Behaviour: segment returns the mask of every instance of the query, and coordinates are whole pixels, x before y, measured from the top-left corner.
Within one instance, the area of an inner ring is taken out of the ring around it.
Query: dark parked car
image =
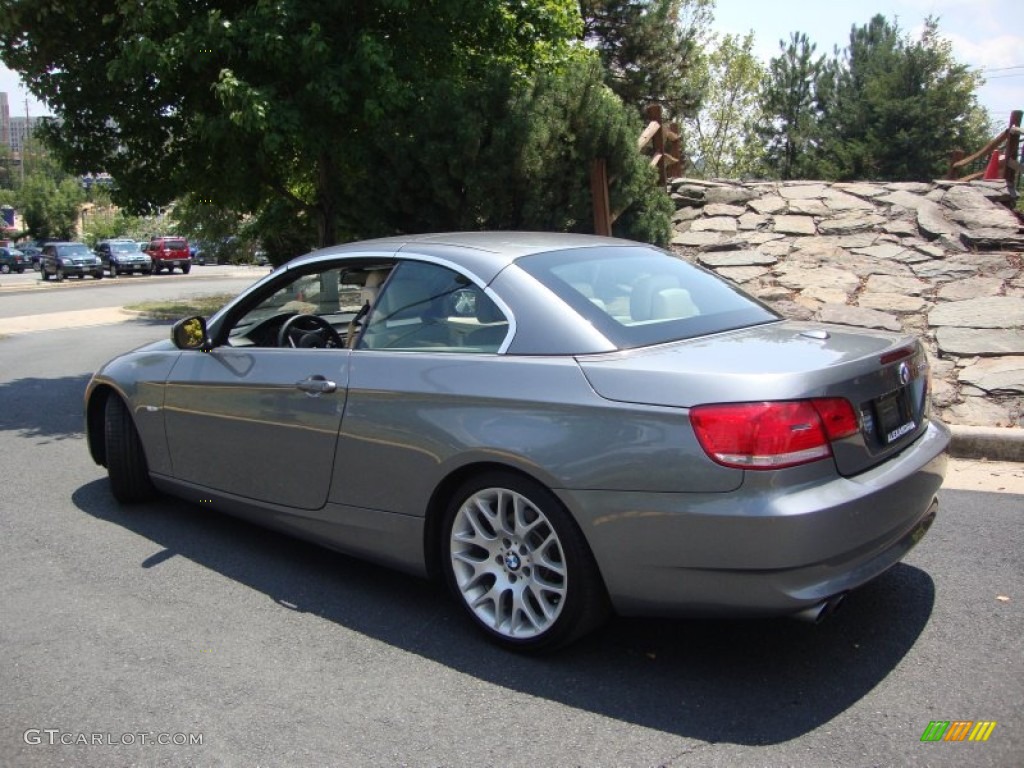
[[[850,592],[898,563],[934,521],[950,433],[929,415],[929,364],[923,346],[910,335],[788,320],[710,273],[652,246],[608,238],[534,233],[467,233],[399,237],[331,247],[291,261],[253,285],[209,319],[188,318],[174,325],[171,338],[116,358],[94,375],[86,390],[88,447],[94,460],[107,468],[113,495],[124,504],[148,500],[157,489],[413,573],[443,577],[469,618],[492,639],[514,649],[536,650],[562,645],[597,625],[611,608],[625,615],[791,615],[817,621]]]
[[[20,250],[9,247],[0,247],[0,273],[4,274],[8,274],[12,272],[23,273],[30,265],[30,261]]]
[[[105,240],[98,242],[95,251],[113,278],[124,273],[152,274],[152,260],[149,255],[143,252],[135,240],[122,239],[120,240]]]
[[[22,252],[28,261],[32,269],[38,271],[42,253],[41,247],[29,244],[18,244],[15,247]]]
[[[171,274],[175,268],[180,268],[183,274],[189,274],[192,262],[188,241],[184,238],[176,237],[154,237],[143,249],[152,260],[153,273],[158,274],[165,270]]]
[[[104,275],[102,262],[86,244],[78,242],[52,242],[44,245],[41,263],[41,276],[44,281],[49,279],[52,274],[60,282],[67,276],[76,276],[80,279],[89,274],[100,280]]]

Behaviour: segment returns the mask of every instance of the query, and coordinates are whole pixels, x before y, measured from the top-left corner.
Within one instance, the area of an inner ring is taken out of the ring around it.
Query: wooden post
[[[652,141],[653,156],[652,163],[657,165],[659,174],[659,179],[662,186],[667,185],[666,161],[664,157],[665,153],[665,131],[662,122],[662,109],[660,104],[650,104],[645,109],[644,113],[646,121],[659,123],[659,130],[654,135]]]
[[[1011,113],[1006,146],[1005,159],[1005,168],[1004,177],[1007,183],[1007,188],[1012,192],[1016,191],[1017,180],[1020,174],[1020,141],[1023,110],[1016,110]]]
[[[594,231],[595,235],[611,236],[611,217],[606,158],[597,158],[592,161],[590,174],[594,221]]]
[[[965,150],[957,149],[952,151],[949,158],[949,167],[946,179],[949,180],[957,180],[959,173],[959,168],[958,164],[966,155]]]
[[[666,172],[667,176],[671,178],[683,177],[684,173],[682,158],[682,151],[681,128],[678,122],[669,123],[669,140],[667,146],[667,153],[670,157],[669,163]]]

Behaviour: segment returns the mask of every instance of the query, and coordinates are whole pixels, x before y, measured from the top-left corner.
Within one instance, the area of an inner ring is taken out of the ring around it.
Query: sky
[[[999,123],[1007,120],[1012,109],[1024,109],[1024,0],[871,0],[864,5],[838,0],[715,0],[713,31],[720,33],[755,34],[755,51],[766,61],[779,53],[779,40],[788,40],[792,32],[804,32],[820,53],[831,53],[834,46],[846,47],[852,25],[863,26],[878,12],[916,38],[928,14],[938,17],[940,34],[952,42],[955,59],[981,71],[988,81],[979,91],[979,101]],[[34,116],[51,113],[49,109],[29,95],[15,73],[0,65],[0,91],[7,91],[12,115],[24,116],[27,97],[29,113]]]

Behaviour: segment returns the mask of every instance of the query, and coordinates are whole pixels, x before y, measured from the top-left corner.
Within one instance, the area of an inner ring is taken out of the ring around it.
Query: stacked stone
[[[788,317],[913,333],[924,338],[933,360],[933,402],[941,417],[953,424],[1024,427],[1024,232],[1021,219],[1004,204],[1009,198],[1002,182],[866,183],[704,181],[684,178],[671,181],[671,194],[676,203],[672,250],[736,283]]]

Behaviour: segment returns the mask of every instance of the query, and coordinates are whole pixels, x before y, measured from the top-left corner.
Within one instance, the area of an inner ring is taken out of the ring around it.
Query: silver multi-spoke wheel
[[[536,637],[549,630],[558,619],[563,609],[569,584],[569,577],[563,545],[552,523],[540,508],[524,495],[505,488],[483,488],[467,498],[457,510],[451,529],[450,560],[456,586],[467,606],[486,627],[508,639],[527,639]]]

